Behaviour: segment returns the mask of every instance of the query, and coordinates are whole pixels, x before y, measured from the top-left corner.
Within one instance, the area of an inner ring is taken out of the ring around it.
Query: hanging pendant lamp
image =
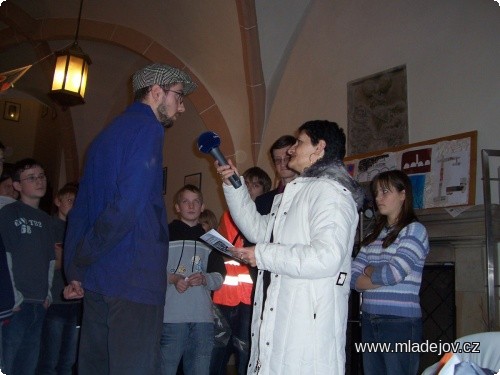
[[[78,44],[78,38],[83,2],[83,0],[81,0],[77,26],[74,43],[68,48],[56,52],[56,63],[52,86],[49,96],[64,107],[68,107],[85,103],[84,99],[88,70],[91,61],[88,55],[84,53]]]

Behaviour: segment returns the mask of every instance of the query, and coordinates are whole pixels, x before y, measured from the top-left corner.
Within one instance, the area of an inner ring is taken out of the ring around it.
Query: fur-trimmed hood
[[[305,169],[303,173],[299,176],[304,177],[325,177],[336,181],[350,191],[356,204],[358,211],[362,208],[364,200],[364,192],[361,186],[348,173],[342,161],[332,161],[318,160],[315,164]]]

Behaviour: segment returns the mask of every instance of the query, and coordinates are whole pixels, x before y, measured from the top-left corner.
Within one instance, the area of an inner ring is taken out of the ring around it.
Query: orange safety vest
[[[214,303],[227,306],[235,306],[241,303],[250,305],[253,286],[253,282],[250,275],[248,266],[232,259],[225,260],[226,274],[222,287],[213,293],[213,299]],[[218,230],[222,235],[237,247],[243,247],[243,239],[238,230],[228,211],[223,214]]]
[[[232,243],[234,247],[242,247],[244,246],[243,242],[243,238],[238,229],[231,216],[230,215],[229,211],[225,211],[222,216],[220,222],[218,229],[218,232],[223,236],[230,242]]]
[[[251,297],[253,286],[253,282],[250,276],[248,266],[240,263],[234,260],[227,260],[225,263],[227,273],[222,286],[220,289],[214,292],[213,299],[214,303],[227,306],[235,306],[241,303],[249,305],[251,304]]]

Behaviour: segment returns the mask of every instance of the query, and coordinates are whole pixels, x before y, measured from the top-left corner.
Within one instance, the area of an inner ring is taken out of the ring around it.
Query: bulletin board
[[[344,159],[345,165],[352,177],[366,187],[375,175],[384,171],[398,169],[403,171],[409,176],[412,183],[414,198],[414,207],[420,209],[466,205],[474,205],[475,195],[476,167],[477,141],[477,130],[449,136],[368,153],[350,156]]]

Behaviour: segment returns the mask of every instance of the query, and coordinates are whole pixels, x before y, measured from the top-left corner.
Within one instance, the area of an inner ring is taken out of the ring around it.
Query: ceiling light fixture
[[[68,107],[85,103],[84,98],[88,71],[88,67],[91,63],[89,56],[85,54],[78,44],[78,37],[82,12],[83,0],[81,0],[77,26],[76,30],[74,43],[68,48],[55,52],[56,58],[56,63],[52,87],[49,96],[64,107]]]

